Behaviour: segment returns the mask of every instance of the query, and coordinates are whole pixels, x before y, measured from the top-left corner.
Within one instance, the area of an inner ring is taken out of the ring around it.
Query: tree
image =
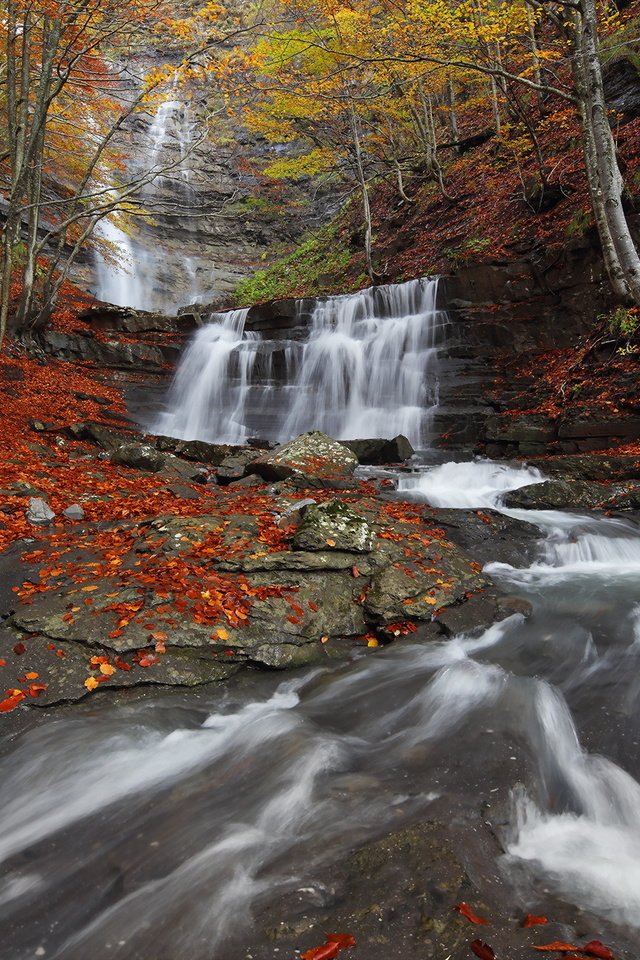
[[[6,55],[3,67],[6,81],[0,94],[0,173],[6,199],[0,272],[0,344],[7,328],[12,281],[20,293],[16,319],[20,326],[40,324],[50,315],[63,282],[81,250],[85,248],[101,219],[115,212],[136,209],[141,189],[168,168],[143,170],[132,177],[126,166],[126,127],[134,113],[149,111],[164,94],[169,80],[186,72],[202,53],[239,35],[245,29],[232,21],[219,4],[210,1],[182,20],[168,18],[162,0],[5,0],[5,16],[0,22],[0,34]],[[174,54],[174,63],[153,71],[145,78],[136,77],[121,63],[160,38]]]

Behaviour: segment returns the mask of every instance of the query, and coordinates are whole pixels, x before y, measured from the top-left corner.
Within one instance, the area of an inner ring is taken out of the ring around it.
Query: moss
[[[347,278],[354,254],[342,236],[339,222],[335,220],[314,234],[307,236],[297,248],[281,256],[270,266],[257,272],[239,283],[234,292],[233,299],[236,306],[301,295],[315,295],[333,292],[344,284],[350,285]]]
[[[638,37],[640,29],[640,16],[629,18],[621,27],[602,39],[600,43],[600,59],[604,65],[624,55],[640,73],[640,58],[638,44]]]

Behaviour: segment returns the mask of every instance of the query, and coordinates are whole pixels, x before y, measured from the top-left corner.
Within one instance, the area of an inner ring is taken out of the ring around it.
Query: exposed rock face
[[[598,509],[637,509],[640,505],[640,483],[613,483],[607,484],[573,478],[551,480],[543,483],[523,487],[506,495],[505,506],[513,508],[538,509],[558,509],[563,510],[575,508]]]
[[[259,474],[266,480],[283,480],[303,476],[312,476],[317,478],[336,479],[345,479],[351,476],[358,465],[358,458],[342,445],[319,431],[312,431],[276,448],[273,452],[257,458],[251,465],[251,472]]]
[[[621,441],[640,439],[640,419],[636,413],[614,413],[608,408],[577,415],[571,411],[577,402],[569,395],[563,399],[567,414],[519,413],[517,408],[543,408],[548,397],[541,389],[539,378],[529,374],[515,380],[511,360],[575,345],[581,337],[593,332],[599,316],[611,310],[611,296],[595,232],[568,241],[560,256],[546,256],[533,248],[518,259],[490,264],[472,264],[445,278],[440,287],[441,306],[449,310],[450,318],[445,355],[440,364],[440,406],[434,417],[434,429],[444,436],[443,446],[469,448],[497,459],[537,456],[551,452],[573,454],[611,448]],[[632,228],[638,234],[640,225],[637,215],[630,217]],[[625,391],[631,396],[633,385]]]
[[[355,454],[360,464],[365,465],[383,465],[404,462],[414,455],[415,451],[408,439],[404,435],[399,435],[390,440],[382,438],[339,441]]]

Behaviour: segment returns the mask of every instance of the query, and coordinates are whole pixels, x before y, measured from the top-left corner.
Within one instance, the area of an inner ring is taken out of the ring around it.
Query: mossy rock
[[[341,551],[360,553],[369,553],[373,548],[375,534],[373,529],[361,515],[348,505],[338,500],[332,500],[308,508],[301,524],[293,538],[293,548],[300,550],[320,550],[325,551],[329,548]]]

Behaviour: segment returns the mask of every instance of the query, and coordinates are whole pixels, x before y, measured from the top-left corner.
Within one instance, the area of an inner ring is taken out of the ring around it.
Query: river
[[[0,887],[0,933],[7,960],[41,956],[58,960],[196,960],[288,955],[271,946],[262,954],[250,948],[262,940],[251,919],[283,895],[302,898],[310,912],[322,898],[322,877],[357,846],[400,826],[430,819],[448,823],[467,851],[469,870],[487,855],[479,838],[488,826],[496,841],[494,859],[472,877],[488,903],[500,898],[505,910],[562,914],[576,907],[586,929],[598,931],[621,956],[633,957],[640,924],[640,799],[638,739],[640,720],[640,537],[634,521],[556,512],[506,511],[540,529],[536,556],[527,566],[487,565],[496,582],[532,603],[532,616],[515,615],[483,632],[422,645],[406,640],[353,662],[289,675],[253,674],[222,689],[160,693],[110,707],[88,704],[6,742],[0,765],[2,883]],[[400,495],[454,508],[499,508],[501,494],[539,477],[536,472],[483,461],[427,467],[402,477]]]

